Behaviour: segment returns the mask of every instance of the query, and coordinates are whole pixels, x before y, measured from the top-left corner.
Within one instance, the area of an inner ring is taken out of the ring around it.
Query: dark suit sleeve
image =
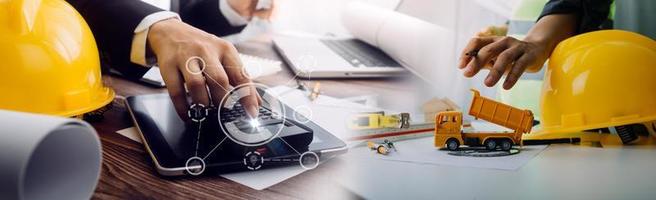
[[[577,24],[577,33],[582,33],[602,29],[609,28],[609,22],[608,18],[611,4],[612,4],[613,0],[550,0],[545,6],[539,18],[553,14],[577,14],[578,19]]]
[[[218,36],[224,36],[240,32],[246,26],[231,26],[227,19],[221,14],[219,6],[219,0],[180,0],[180,11],[179,13],[183,21],[193,26]]]
[[[140,78],[147,70],[147,68],[131,63],[130,56],[131,46],[135,28],[140,23],[142,19],[151,14],[162,10],[139,0],[67,0],[83,17],[91,28],[97,44],[101,53],[102,60],[129,78]]]

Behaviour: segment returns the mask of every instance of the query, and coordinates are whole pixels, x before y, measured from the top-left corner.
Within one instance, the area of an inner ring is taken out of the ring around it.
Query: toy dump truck
[[[472,89],[473,97],[471,105],[469,110],[469,114],[477,119],[481,119],[513,130],[512,132],[508,131],[504,132],[462,132],[462,125],[463,119],[462,112],[456,111],[448,111],[438,113],[435,118],[434,143],[435,147],[445,147],[449,150],[457,150],[461,144],[469,146],[483,146],[489,150],[495,150],[499,148],[505,151],[510,150],[514,144],[521,144],[523,133],[530,133],[533,125],[533,113],[529,110],[522,110],[481,96],[479,91]]]

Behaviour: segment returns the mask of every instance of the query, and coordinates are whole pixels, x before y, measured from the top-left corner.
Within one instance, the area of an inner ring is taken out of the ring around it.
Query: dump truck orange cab
[[[514,131],[498,132],[463,132],[462,127],[463,116],[461,112],[455,111],[439,112],[435,118],[435,132],[434,145],[437,147],[445,147],[450,150],[456,150],[462,144],[470,146],[484,146],[489,150],[493,150],[500,148],[503,150],[510,150],[513,145],[521,144],[522,134],[526,133],[530,133],[533,125],[533,115],[531,111],[519,109],[481,96],[478,91],[472,89],[473,97],[469,112],[471,116],[511,129]]]
[[[435,146],[442,146],[446,143],[448,139],[454,139],[458,141],[458,144],[464,144],[461,132],[462,132],[462,112],[456,111],[444,111],[446,112],[441,112],[436,115],[435,124],[436,128],[435,129]]]

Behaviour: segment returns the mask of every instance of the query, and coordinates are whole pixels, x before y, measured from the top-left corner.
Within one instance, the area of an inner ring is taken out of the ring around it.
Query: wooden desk
[[[217,176],[181,177],[170,178],[158,176],[153,166],[152,161],[142,145],[115,133],[115,131],[134,126],[122,100],[116,99],[113,103],[113,109],[105,113],[105,119],[99,122],[91,123],[96,129],[101,139],[103,151],[103,160],[101,176],[93,198],[98,199],[169,199],[173,198],[196,199],[212,199],[216,198],[241,199],[287,199],[291,198],[316,199],[322,197],[333,197],[341,199],[350,198],[358,198],[355,194],[345,189],[330,179],[332,173],[337,172],[342,166],[346,164],[343,160],[335,159],[321,165],[317,168],[299,175],[265,190],[258,191]],[[412,97],[415,91],[406,89],[414,82],[411,78],[398,78],[396,79],[357,80],[322,80],[322,90],[324,94],[340,97],[352,96],[366,94],[380,94],[380,104],[391,105],[403,103],[398,101],[385,101],[385,96]],[[104,76],[105,82],[116,90],[117,95],[124,96],[167,92],[162,88],[155,88],[132,82],[113,76]],[[279,60],[279,56],[274,51],[270,41],[257,41],[238,45],[238,49],[243,53]],[[259,78],[255,81],[268,85],[276,85],[288,83],[295,87],[296,81],[288,81],[295,76],[287,67],[283,65],[283,71],[273,75]]]

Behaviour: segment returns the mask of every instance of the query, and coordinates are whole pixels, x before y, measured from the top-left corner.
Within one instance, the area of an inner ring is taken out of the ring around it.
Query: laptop
[[[312,78],[363,78],[386,77],[400,76],[408,73],[400,64],[380,49],[356,38],[309,38],[289,36],[274,36],[273,40],[274,46],[283,59],[298,77],[309,79]]]

